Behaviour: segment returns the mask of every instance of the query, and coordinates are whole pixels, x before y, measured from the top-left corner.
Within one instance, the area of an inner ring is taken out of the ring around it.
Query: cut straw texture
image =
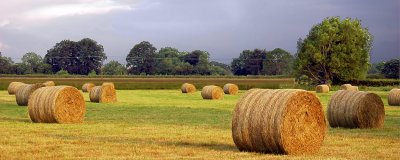
[[[358,91],[359,91],[358,86],[353,86],[350,84],[344,84],[342,85],[341,86],[341,90]]]
[[[18,82],[11,82],[8,87],[8,93],[11,95],[17,94],[16,93],[19,87],[25,84],[26,83]]]
[[[290,154],[310,154],[317,153],[325,137],[326,131],[326,123],[321,103],[315,94],[302,90],[296,90],[280,89],[276,90],[264,89],[251,89],[242,96],[237,103],[233,114],[232,125],[232,136],[235,144],[240,151],[251,151],[267,153]]]
[[[357,128],[377,128],[383,126],[385,114],[384,105],[381,99],[377,94],[359,91],[356,92],[352,91],[340,90],[333,94],[329,102],[327,111],[327,115],[329,123],[331,127]]]
[[[201,95],[203,98],[204,99],[210,99],[215,100],[222,99],[224,95],[223,89],[221,87],[213,85],[208,85],[210,86],[204,86],[202,89]]]
[[[91,83],[87,83],[83,84],[82,88],[82,92],[90,92],[90,91],[94,86],[95,88],[95,84]]]
[[[317,85],[316,88],[316,92],[319,93],[328,93],[330,90],[328,85]]]
[[[223,90],[225,94],[236,95],[238,92],[239,88],[236,84],[228,83],[224,85]]]
[[[41,123],[79,123],[83,122],[86,110],[84,98],[77,88],[68,86],[53,86],[51,87],[44,87],[36,90],[31,96],[28,107],[29,115],[30,119],[34,122]]]
[[[89,97],[91,102],[105,103],[116,102],[117,100],[116,91],[114,87],[110,85],[104,85],[100,86],[96,86],[91,89],[89,93]]]
[[[181,88],[182,93],[192,93],[196,92],[196,87],[192,84],[188,83],[184,83],[181,87]]]
[[[391,106],[400,106],[400,89],[393,89],[389,92],[388,99],[388,104]]]
[[[53,81],[47,81],[43,83],[45,86],[55,86],[55,82]]]
[[[16,95],[16,101],[19,106],[26,106],[28,105],[28,101],[31,94],[36,90],[42,87],[45,87],[45,85],[41,83],[37,83],[39,84],[25,84],[19,87],[15,95]]]
[[[115,86],[113,82],[105,82],[101,84],[103,85],[101,86],[107,86],[105,85],[111,86],[114,90],[115,88]]]

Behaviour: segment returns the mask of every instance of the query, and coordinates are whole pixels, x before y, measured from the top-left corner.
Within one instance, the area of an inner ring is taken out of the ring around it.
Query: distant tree
[[[372,63],[368,71],[368,74],[381,74],[381,72],[385,63],[386,62],[375,62],[377,63]]]
[[[33,73],[31,68],[29,68],[29,66],[23,63],[16,63],[16,65],[15,63],[13,67],[14,69],[14,73],[20,75],[28,74],[32,74]]]
[[[293,61],[293,56],[288,52],[280,48],[277,48],[275,49],[266,53],[266,57],[263,63],[263,72],[268,75],[286,75],[290,74],[291,70],[291,65]]]
[[[210,67],[209,56],[211,55],[206,51],[196,50],[191,52],[188,54],[184,55],[183,60],[193,66],[193,74],[204,75],[209,75],[211,74]]]
[[[193,74],[193,66],[190,64],[186,62],[182,62],[176,66],[175,69],[177,74],[180,75],[188,75]]]
[[[0,74],[10,74],[14,73],[14,69],[13,64],[14,62],[10,59],[12,58],[6,57],[4,57],[0,55]]]
[[[232,75],[231,68],[229,65],[222,63],[214,61],[212,61],[210,62],[211,68],[211,74],[214,75]]]
[[[347,18],[342,20],[338,17],[330,17],[323,20],[322,23],[313,26],[305,39],[298,41],[298,49],[294,66],[297,76],[305,75],[312,79],[316,83],[328,83],[336,81],[340,81],[354,79],[364,79],[369,68],[370,52],[372,45],[372,36],[367,29],[362,27],[360,20]]]
[[[33,52],[29,52],[25,54],[24,54],[22,58],[22,63],[27,66],[28,69],[30,73],[39,73],[41,72],[44,65],[43,58],[39,55]]]
[[[260,75],[263,69],[263,61],[265,60],[266,56],[266,50],[256,49],[252,51],[248,50],[243,50],[239,57],[234,59],[231,64],[232,70],[235,75]]]
[[[400,75],[400,59],[393,59],[385,63],[382,70],[381,71],[383,75],[387,78],[394,78],[398,79],[400,78],[399,73]]]
[[[176,66],[177,66],[182,62],[181,60],[185,53],[179,52],[177,49],[169,47],[164,47],[166,48],[161,48],[156,57],[157,57],[157,66],[156,73],[165,75],[166,74],[172,75],[177,74],[176,71]]]
[[[142,41],[141,43],[135,45],[130,51],[126,58],[128,71],[131,74],[142,74],[140,73],[149,74],[154,74],[155,72],[155,68],[156,60],[155,62],[156,55],[156,51],[157,49],[150,43],[146,41]]]
[[[107,75],[122,75],[126,74],[126,70],[124,66],[117,61],[111,60],[113,61],[111,61],[105,65],[104,66],[102,72],[102,74]]]
[[[103,61],[107,58],[104,52],[103,46],[99,44],[95,41],[89,38],[85,38],[77,42],[72,41],[68,40],[64,40],[56,44],[54,47],[47,51],[47,53],[45,56],[45,61],[52,66],[52,71],[57,72],[61,70],[65,70],[72,74],[76,74],[87,75],[90,71],[94,70],[99,74]]]

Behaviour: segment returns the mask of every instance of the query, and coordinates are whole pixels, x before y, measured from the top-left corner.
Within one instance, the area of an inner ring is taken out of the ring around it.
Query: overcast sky
[[[77,41],[83,38],[91,38],[103,45],[109,60],[117,60],[125,64],[125,57],[133,46],[142,41],[149,41],[158,49],[169,46],[176,48],[181,51],[204,50],[210,52],[212,60],[228,63],[234,58],[239,56],[241,50],[257,48],[271,50],[279,47],[287,50],[293,54],[296,52],[296,41],[306,36],[313,25],[319,23],[328,16],[336,16],[358,18],[374,37],[372,56],[373,62],[391,59],[400,57],[400,0],[395,0],[117,0],[0,0],[0,50],[4,56],[12,57],[17,63],[26,52],[35,52],[43,56],[58,42],[65,39]]]

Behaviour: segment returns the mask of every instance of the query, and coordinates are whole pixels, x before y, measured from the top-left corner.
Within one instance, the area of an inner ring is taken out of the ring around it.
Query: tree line
[[[111,61],[103,66],[103,63],[107,58],[102,45],[91,39],[85,38],[79,41],[63,40],[47,51],[47,53],[43,58],[38,54],[31,52],[24,55],[21,63],[15,63],[9,58],[0,56],[0,74],[33,74],[37,73],[48,74],[56,73],[85,75],[90,74],[121,75],[205,75],[290,75],[295,77],[299,80],[305,80],[315,84],[322,84],[355,79],[365,79],[368,74],[380,74],[387,78],[399,78],[399,58],[374,64],[370,64],[370,53],[372,46],[373,36],[361,25],[361,21],[357,19],[334,17],[327,17],[320,23],[313,26],[306,37],[297,41],[297,52],[293,55],[284,49],[278,48],[268,51],[264,49],[245,50],[229,64],[225,64],[210,60],[210,55],[207,51],[197,50],[189,52],[183,51],[170,47],[165,47],[158,50],[149,42],[144,41],[134,45],[127,55],[125,66],[116,61]]]

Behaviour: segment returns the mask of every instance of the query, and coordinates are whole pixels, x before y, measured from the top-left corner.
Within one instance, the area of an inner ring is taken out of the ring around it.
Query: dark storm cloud
[[[372,0],[340,1],[322,1],[314,0],[292,1],[287,0],[279,1],[266,1],[262,0],[244,1],[220,0],[199,1],[189,0],[147,1],[117,1],[121,4],[109,3],[118,6],[124,5],[131,6],[132,10],[115,11],[97,15],[80,15],[55,19],[19,29],[15,29],[11,26],[0,28],[0,43],[7,45],[3,52],[7,56],[21,57],[25,52],[34,51],[44,55],[47,49],[51,48],[55,43],[65,39],[79,40],[85,37],[93,38],[105,47],[109,59],[114,59],[124,62],[125,57],[133,46],[141,41],[146,40],[151,42],[158,48],[169,46],[177,48],[183,51],[190,51],[198,49],[209,51],[212,59],[228,63],[243,50],[248,49],[260,48],[270,50],[279,47],[295,53],[297,40],[306,36],[311,27],[329,16],[336,16],[356,18],[362,20],[362,26],[367,27],[374,36],[374,47],[372,53],[372,61],[387,60],[399,56],[399,2],[395,0],[378,1]]]

